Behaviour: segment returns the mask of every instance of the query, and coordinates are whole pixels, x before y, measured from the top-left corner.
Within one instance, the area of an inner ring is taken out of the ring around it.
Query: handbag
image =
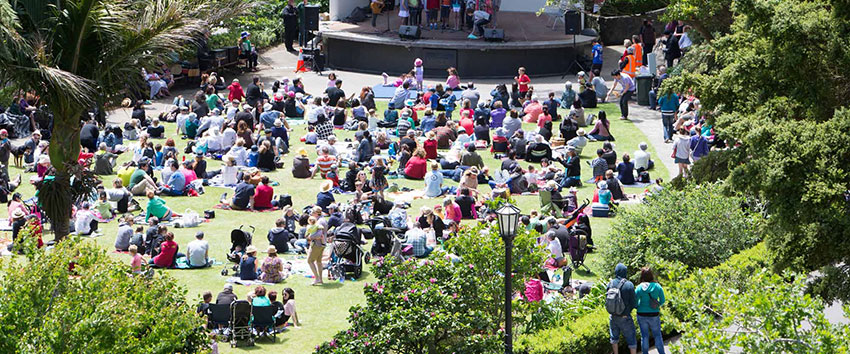
[[[677,150],[677,146],[675,144],[673,150],[673,151],[671,155],[671,158],[675,159],[676,157]]]

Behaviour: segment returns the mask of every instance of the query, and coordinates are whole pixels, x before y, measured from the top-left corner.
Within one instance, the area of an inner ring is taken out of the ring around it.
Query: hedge
[[[598,353],[602,354],[609,353],[611,349],[609,338],[609,314],[602,306],[582,317],[577,318],[566,325],[542,330],[533,334],[522,334],[515,340],[514,349],[516,353],[539,354]]]

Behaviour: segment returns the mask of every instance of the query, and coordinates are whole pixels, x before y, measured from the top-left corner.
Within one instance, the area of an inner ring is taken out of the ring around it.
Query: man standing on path
[[[295,5],[295,0],[289,0],[287,5],[284,8],[282,14],[285,30],[285,46],[288,52],[295,52],[293,45],[293,43],[298,34],[298,25],[299,9]]]
[[[610,332],[610,340],[614,354],[618,354],[619,345],[618,347],[619,338],[621,334],[625,337],[627,345],[631,354],[636,354],[637,345],[636,340],[636,331],[634,322],[631,316],[632,311],[636,305],[635,288],[633,283],[627,279],[627,267],[620,262],[615,268],[615,278],[611,280],[607,288],[606,299],[606,308],[610,314],[609,324]]]
[[[643,52],[642,63],[648,63],[647,58],[647,53],[652,52],[656,42],[656,38],[655,31],[653,27],[651,19],[645,19],[639,33],[643,44]]]
[[[659,98],[658,102],[661,111],[663,134],[665,143],[671,143],[673,138],[674,130],[673,124],[677,121],[676,117],[678,108],[679,97],[671,90]]]
[[[306,37],[306,11],[305,7],[308,6],[308,0],[303,0],[303,2],[297,6],[298,18],[299,34],[300,32],[299,39],[299,47],[304,48],[307,42]]]
[[[635,86],[634,81],[629,75],[622,75],[619,70],[612,71],[612,76],[614,79],[614,83],[609,91],[609,95],[614,94],[619,97],[619,106],[621,113],[620,120],[628,120],[628,103],[635,91]],[[619,92],[615,92],[619,84],[622,88]]]
[[[603,64],[603,47],[599,41],[599,39],[595,38],[592,43],[592,71],[594,72],[598,70],[601,71]]]

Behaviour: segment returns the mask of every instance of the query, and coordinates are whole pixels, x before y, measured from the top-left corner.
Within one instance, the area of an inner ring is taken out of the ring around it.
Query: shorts
[[[690,164],[690,160],[687,158],[681,158],[675,157],[675,163],[680,164]]]
[[[440,13],[442,18],[446,18],[450,15],[451,7],[452,6],[441,5]]]
[[[461,6],[459,5],[453,5],[452,8],[452,12],[456,13],[460,13],[461,11]]]
[[[438,20],[438,16],[439,10],[437,9],[428,9],[427,12],[427,17],[429,20],[430,21],[434,21]]]

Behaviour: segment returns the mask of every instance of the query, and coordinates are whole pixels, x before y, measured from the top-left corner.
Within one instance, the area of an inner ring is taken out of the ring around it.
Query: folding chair
[[[548,25],[548,21],[552,20],[552,29],[554,31],[559,21],[560,22],[565,25],[564,18],[569,5],[569,0],[561,0],[557,5],[544,7],[543,12],[549,19],[547,21],[547,27]]]
[[[275,320],[274,316],[278,310],[275,306],[256,306],[252,307],[253,323],[253,328],[257,331],[259,335],[268,337],[270,334],[273,342],[276,342]]]
[[[541,210],[540,211],[542,215],[551,215],[559,217],[563,216],[561,209],[553,202],[552,198],[552,194],[550,190],[544,188],[539,190],[539,197]]]
[[[210,330],[215,329],[219,329],[223,327],[228,327],[231,316],[230,305],[218,304],[210,304],[209,309],[210,313],[208,317],[208,324],[214,325],[214,328],[207,328]]]

